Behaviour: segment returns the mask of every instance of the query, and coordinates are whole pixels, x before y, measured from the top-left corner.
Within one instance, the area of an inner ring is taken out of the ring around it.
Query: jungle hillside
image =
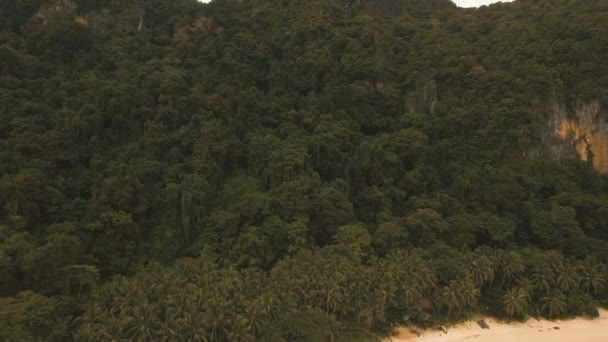
[[[448,0],[215,0],[207,4],[191,0],[0,0],[0,341],[190,341],[194,342],[255,341],[377,341],[398,326],[432,327],[482,314],[509,320],[595,316],[608,299],[608,0],[523,0],[464,10]]]

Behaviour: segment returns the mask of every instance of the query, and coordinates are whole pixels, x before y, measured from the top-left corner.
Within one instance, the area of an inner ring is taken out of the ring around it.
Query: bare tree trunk
[[[142,30],[144,22],[145,10],[143,9],[141,9],[137,31],[138,33]]]

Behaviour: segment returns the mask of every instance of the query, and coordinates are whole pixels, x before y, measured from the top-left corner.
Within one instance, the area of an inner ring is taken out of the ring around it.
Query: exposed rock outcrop
[[[30,20],[28,30],[45,30],[47,26],[61,21],[74,20],[76,23],[96,29],[103,30],[122,30],[126,32],[135,33],[141,32],[145,27],[145,20],[146,22],[144,7],[138,5],[126,3],[123,7],[118,10],[107,6],[102,6],[95,10],[87,10],[80,7],[76,1],[72,0],[44,0]]]
[[[408,100],[408,107],[409,112],[416,112],[433,114],[436,103],[438,98],[437,91],[437,83],[433,75],[421,86],[418,87],[415,92],[410,94]]]
[[[76,12],[77,6],[75,2],[68,0],[47,0],[42,3],[34,17],[35,18],[41,20],[44,25],[46,25],[50,22],[58,20],[61,18],[73,16]]]
[[[548,149],[552,157],[561,160],[578,156],[583,160],[592,160],[595,168],[601,173],[608,173],[608,114],[601,107],[598,100],[590,101],[574,100],[571,106],[567,106],[565,102],[556,97],[551,97],[548,101],[549,118],[542,139],[544,144]]]

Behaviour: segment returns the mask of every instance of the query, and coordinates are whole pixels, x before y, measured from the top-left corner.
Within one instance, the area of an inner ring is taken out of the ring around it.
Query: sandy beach
[[[498,322],[494,319],[488,318],[484,321],[489,325],[489,329],[482,329],[476,322],[472,321],[450,327],[447,334],[441,331],[415,331],[403,328],[398,330],[398,336],[387,340],[393,342],[442,342],[446,341],[489,342],[540,342],[544,341],[553,342],[608,342],[608,310],[600,310],[600,317],[596,319],[577,318],[572,320],[558,320],[554,321],[530,319],[524,323],[512,323]]]

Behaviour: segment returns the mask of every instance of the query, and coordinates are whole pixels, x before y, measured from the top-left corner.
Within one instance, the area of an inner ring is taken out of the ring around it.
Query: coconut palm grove
[[[215,0],[207,4],[190,0],[0,0],[0,341],[380,341],[400,326],[431,328],[483,314],[508,321],[536,318],[593,317],[608,304],[608,176],[602,162],[608,160],[608,2],[604,0],[520,0],[473,9],[460,8],[448,0]]]

